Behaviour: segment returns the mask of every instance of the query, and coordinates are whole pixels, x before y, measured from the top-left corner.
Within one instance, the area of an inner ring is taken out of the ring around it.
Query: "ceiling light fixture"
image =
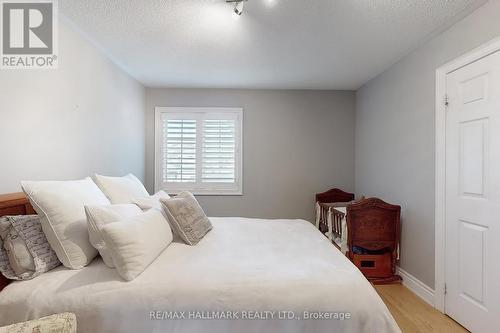
[[[248,1],[246,0],[226,0],[227,3],[234,3],[235,5],[234,9],[234,13],[238,15],[242,15],[244,7],[244,2]]]

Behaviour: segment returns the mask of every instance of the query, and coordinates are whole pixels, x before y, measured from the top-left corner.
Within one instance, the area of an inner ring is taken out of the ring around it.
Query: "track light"
[[[244,2],[242,1],[240,2],[238,2],[235,6],[234,11],[237,15],[241,15],[243,12],[244,6]]]
[[[226,0],[227,3],[234,3],[235,5],[234,9],[234,13],[238,15],[242,15],[244,7],[244,2],[248,0]]]

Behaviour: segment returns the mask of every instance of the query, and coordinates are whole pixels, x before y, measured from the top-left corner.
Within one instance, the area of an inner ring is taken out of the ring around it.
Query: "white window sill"
[[[241,192],[202,192],[196,191],[184,190],[189,192],[196,196],[243,196],[243,193]],[[184,191],[166,191],[169,195],[174,196]]]

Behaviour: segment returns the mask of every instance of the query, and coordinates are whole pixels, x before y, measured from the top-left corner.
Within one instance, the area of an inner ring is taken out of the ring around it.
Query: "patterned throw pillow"
[[[76,315],[73,313],[61,313],[38,319],[2,327],[0,327],[0,333],[56,333],[77,333],[77,324]]]
[[[195,198],[190,192],[182,192],[174,198],[166,199],[160,199],[166,215],[172,228],[183,241],[189,245],[196,245],[212,228],[212,224]]]
[[[42,230],[39,217],[36,215],[27,215],[25,216],[13,216],[0,218],[0,272],[7,278],[13,280],[26,280],[31,279],[60,265],[60,262],[55,253],[50,246]]]

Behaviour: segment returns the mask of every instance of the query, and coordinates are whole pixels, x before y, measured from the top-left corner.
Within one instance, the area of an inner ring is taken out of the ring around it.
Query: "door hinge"
[[[445,95],[444,100],[444,104],[447,108],[449,105],[449,99],[448,95]]]
[[[444,284],[444,293],[446,296],[447,292],[447,286],[448,285]]]

